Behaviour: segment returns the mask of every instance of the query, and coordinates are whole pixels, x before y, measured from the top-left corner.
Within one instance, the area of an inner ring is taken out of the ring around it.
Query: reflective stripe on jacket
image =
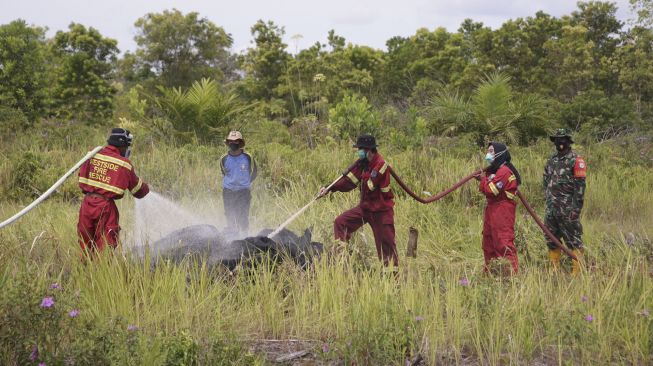
[[[92,158],[87,161],[80,167],[79,174],[79,185],[82,191],[86,193],[95,193],[103,196],[108,199],[118,199],[122,198],[126,190],[130,191],[135,198],[143,198],[149,191],[148,185],[139,178],[136,174],[133,166],[129,159],[121,156],[118,148],[110,145],[105,147]]]
[[[371,161],[368,162],[367,166],[356,165],[347,175],[339,180],[330,190],[335,191],[348,192],[360,185],[361,198],[360,206],[363,210],[372,211],[383,211],[391,209],[394,205],[394,196],[390,186],[390,178],[389,167],[383,158],[379,153],[375,153]]]
[[[518,182],[516,177],[508,166],[502,165],[497,171],[496,173],[489,176],[483,176],[479,185],[479,189],[486,197],[489,204],[505,201],[515,202],[518,185]]]

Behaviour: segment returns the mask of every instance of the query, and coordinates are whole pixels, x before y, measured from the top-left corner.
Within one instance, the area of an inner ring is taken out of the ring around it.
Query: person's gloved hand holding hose
[[[327,187],[321,186],[323,187],[320,187],[317,199],[321,198],[328,194],[329,193],[329,189],[328,191]]]

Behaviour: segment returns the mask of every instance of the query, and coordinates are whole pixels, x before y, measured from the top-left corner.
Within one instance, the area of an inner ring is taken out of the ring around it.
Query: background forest
[[[493,138],[523,144],[545,135],[552,127],[568,127],[596,140],[651,127],[653,115],[653,41],[651,1],[632,1],[632,18],[627,25],[616,18],[616,5],[608,2],[580,2],[572,14],[558,18],[539,12],[528,17],[509,20],[496,30],[468,18],[454,33],[443,28],[418,29],[413,36],[389,38],[385,51],[349,43],[334,30],[325,35],[327,40],[292,54],[283,40],[284,27],[262,19],[251,27],[252,47],[237,55],[231,51],[232,40],[227,30],[196,13],[183,14],[176,9],[145,15],[135,21],[137,50],[121,54],[117,42],[100,34],[92,25],[74,24],[47,39],[44,28],[17,20],[0,26],[0,115],[2,135],[5,139],[43,125],[85,125],[93,127],[131,123],[159,138],[170,138],[183,143],[196,139],[213,142],[231,127],[256,130],[261,124],[274,122],[311,147],[326,139],[352,139],[362,131],[380,133],[384,143],[399,146],[420,145],[431,136],[468,136],[478,142]]]

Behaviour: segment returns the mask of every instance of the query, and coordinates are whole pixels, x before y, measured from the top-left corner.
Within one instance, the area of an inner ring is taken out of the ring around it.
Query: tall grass
[[[417,259],[400,257],[402,270],[396,278],[383,273],[376,259],[371,231],[367,227],[353,237],[346,256],[338,257],[325,256],[306,272],[289,265],[264,264],[255,270],[232,274],[212,272],[198,262],[159,266],[152,271],[147,260],[141,264],[115,253],[86,266],[80,262],[75,230],[79,202],[52,198],[20,221],[0,231],[0,258],[5,286],[19,280],[28,270],[34,288],[45,288],[54,281],[78,292],[77,304],[83,318],[94,324],[104,324],[116,318],[138,326],[144,336],[155,339],[162,334],[184,334],[205,350],[213,339],[234,339],[244,344],[261,339],[302,339],[314,342],[320,360],[340,359],[361,364],[400,364],[419,353],[431,364],[523,364],[542,362],[549,364],[645,364],[653,362],[653,322],[644,310],[653,311],[652,259],[653,173],[645,164],[634,163],[618,149],[607,144],[580,146],[589,163],[586,205],[583,213],[588,271],[576,278],[549,270],[543,235],[520,207],[516,227],[521,273],[509,279],[483,276],[480,239],[483,199],[473,183],[432,205],[420,205],[395,188],[397,195],[395,211],[398,248],[403,255],[411,225],[420,231]],[[253,216],[260,226],[274,227],[311,199],[320,185],[329,184],[354,157],[347,145],[323,145],[312,151],[261,141],[247,141],[263,174],[254,187]],[[133,159],[140,175],[157,191],[193,208],[208,200],[219,205],[219,157],[223,147],[199,146],[150,145],[138,147]],[[435,147],[404,151],[389,149],[381,153],[416,191],[438,192],[479,166],[481,154],[474,147],[444,142]],[[322,199],[289,227],[297,232],[313,226],[314,239],[332,248],[332,220],[342,211],[357,204],[358,195],[352,192]],[[551,146],[543,142],[528,148],[513,148],[513,158],[524,179],[522,190],[542,214],[541,173]],[[82,146],[43,147],[24,141],[2,155],[11,156],[28,147],[44,154],[47,166],[62,172],[86,152]],[[133,200],[127,197],[119,204],[124,232],[131,230]],[[0,205],[0,217],[9,217],[27,200],[20,202],[4,200]],[[150,353],[170,354],[170,347],[148,345]],[[13,351],[0,344],[5,360]]]

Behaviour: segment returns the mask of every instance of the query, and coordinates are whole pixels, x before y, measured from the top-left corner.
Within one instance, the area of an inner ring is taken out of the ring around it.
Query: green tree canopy
[[[138,32],[135,39],[139,47],[136,54],[147,70],[153,70],[160,83],[167,87],[188,87],[195,81],[205,77],[220,81],[234,76],[234,62],[229,50],[232,44],[232,37],[222,28],[205,18],[201,18],[198,13],[192,12],[185,15],[177,9],[156,13],[149,13],[135,22]]]
[[[48,86],[46,74],[46,65],[45,28],[27,25],[25,21],[19,19],[5,25],[0,25],[0,104],[6,107],[18,109],[33,121],[36,117],[41,116],[44,112],[48,96],[47,90]]]
[[[245,91],[251,99],[264,100],[270,100],[278,96],[276,89],[279,85],[281,78],[286,72],[290,58],[289,54],[286,50],[287,46],[283,41],[283,37],[285,33],[284,27],[280,27],[271,21],[265,22],[259,19],[251,28],[251,32],[253,39],[254,47],[250,48],[241,60],[241,64],[245,74]]]
[[[631,10],[635,13],[637,17],[633,22],[638,25],[645,28],[649,28],[653,27],[653,0],[629,0],[631,6]]]
[[[91,122],[111,117],[113,109],[113,98],[117,90],[112,84],[113,72],[113,66],[118,55],[117,41],[102,36],[96,29],[79,24],[71,23],[68,32],[61,31],[57,32],[51,45],[52,51],[56,58],[57,70],[57,81],[53,95],[57,116]]]

